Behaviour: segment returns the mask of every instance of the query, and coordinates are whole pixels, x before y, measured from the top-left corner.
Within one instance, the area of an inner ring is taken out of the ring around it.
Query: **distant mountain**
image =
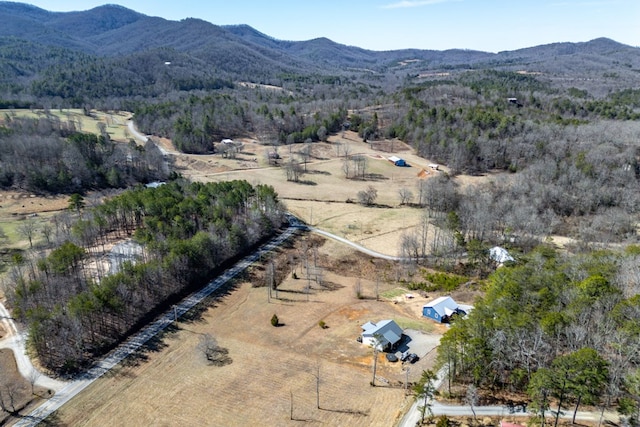
[[[197,19],[174,21],[148,16],[117,5],[106,5],[79,12],[50,12],[27,4],[0,1],[0,47],[2,56],[13,65],[0,66],[1,78],[10,79],[13,74],[25,77],[38,71],[39,65],[26,66],[25,51],[19,52],[14,46],[30,43],[42,64],[50,65],[53,59],[42,56],[41,46],[58,49],[58,55],[64,57],[63,51],[69,51],[67,57],[82,54],[106,58],[134,56],[142,53],[159,52],[158,61],[170,52],[193,58],[189,62],[204,73],[214,71],[222,76],[265,82],[279,75],[400,72],[404,75],[421,75],[430,70],[450,71],[489,68],[550,73],[616,73],[627,78],[636,77],[640,66],[640,49],[624,45],[604,38],[582,43],[558,43],[505,52],[493,53],[457,49],[442,51],[410,49],[391,51],[373,51],[336,43],[324,37],[306,41],[284,41],[275,39],[246,25],[219,26]]]

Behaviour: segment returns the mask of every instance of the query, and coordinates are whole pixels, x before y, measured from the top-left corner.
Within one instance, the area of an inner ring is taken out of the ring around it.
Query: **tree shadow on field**
[[[166,328],[166,329],[150,339],[120,362],[120,365],[124,368],[130,368],[137,367],[149,360],[149,353],[158,353],[168,347],[168,345],[165,341],[165,338],[169,335],[174,334],[180,330],[180,328],[172,324]],[[105,376],[132,376],[132,374],[115,367],[105,374]]]
[[[179,332],[185,330],[182,325],[187,325],[205,322],[204,314],[210,307],[215,307],[216,303],[236,289],[238,280],[236,279],[223,286],[205,298],[171,324],[150,339],[119,363],[122,368],[130,368],[137,367],[148,361],[151,353],[159,353],[168,347],[167,339]],[[106,374],[113,376],[119,375],[124,376],[134,376],[131,372],[116,367]]]
[[[205,322],[204,313],[211,308],[215,308],[220,301],[232,294],[232,292],[236,290],[240,281],[244,280],[245,273],[239,275],[228,283],[217,290],[205,298],[188,311],[178,318],[178,323],[193,324]]]
[[[370,410],[363,411],[359,410],[351,409],[332,409],[320,407],[319,409],[323,411],[338,413],[353,415],[367,417],[365,416],[369,416]]]
[[[366,174],[365,181],[385,181],[390,179],[384,175],[376,173],[368,173],[370,174]]]
[[[312,186],[317,186],[318,184],[316,182],[308,180],[299,180],[295,182],[298,184]]]

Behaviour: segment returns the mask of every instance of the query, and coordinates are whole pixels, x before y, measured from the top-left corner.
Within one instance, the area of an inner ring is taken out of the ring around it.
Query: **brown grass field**
[[[402,386],[405,376],[400,363],[390,363],[379,354],[376,388],[371,386],[373,351],[356,341],[362,323],[386,318],[421,323],[435,344],[443,329],[420,318],[420,307],[427,299],[418,297],[408,302],[375,299],[374,275],[387,273],[394,267],[386,263],[373,264],[370,259],[327,240],[319,249],[319,265],[328,266],[322,285],[313,283],[310,294],[305,293],[307,282],[304,278],[295,280],[290,276],[279,286],[278,299],[272,298],[269,303],[266,287],[252,287],[263,281],[259,266],[248,276],[215,300],[204,311],[190,319],[178,322],[177,327],[109,376],[100,379],[56,413],[56,421],[62,425],[112,425],[116,426],[139,425],[175,426],[180,425],[257,425],[272,426],[295,425],[303,421],[313,425],[392,426],[411,399],[405,396]],[[216,337],[220,345],[228,350],[232,363],[222,366],[209,366],[198,346],[200,337],[207,333]],[[434,355],[433,350],[410,369],[410,380],[416,380],[422,371],[432,364]],[[359,280],[366,299],[357,299],[353,286]],[[320,369],[320,410],[316,404],[316,377]],[[273,314],[277,314],[283,326],[274,328],[269,322]],[[379,288],[380,292],[392,290],[394,284],[385,281]],[[328,327],[322,330],[317,323],[323,319]],[[361,271],[364,278],[350,276],[357,271]]]
[[[305,293],[307,279],[294,280],[289,273],[279,288],[278,298],[268,301],[264,284],[260,266],[189,319],[181,319],[175,327],[115,371],[102,378],[64,406],[51,420],[53,425],[119,426],[142,425],[166,426],[199,425],[233,426],[314,424],[354,426],[392,426],[410,402],[402,387],[405,375],[399,363],[392,364],[379,356],[377,387],[371,387],[373,351],[356,342],[362,323],[394,317],[402,326],[422,330],[430,349],[410,371],[410,380],[416,380],[425,368],[433,366],[435,346],[443,329],[420,317],[421,306],[435,296],[405,300],[396,282],[393,263],[375,261],[331,240],[304,238],[322,243],[318,250],[324,285],[313,283],[311,293]],[[397,255],[401,233],[419,224],[421,209],[399,206],[398,190],[408,187],[415,195],[419,172],[431,162],[414,155],[408,146],[398,141],[365,144],[353,133],[331,137],[327,143],[313,144],[313,156],[301,183],[287,182],[283,169],[269,165],[265,154],[269,148],[247,139],[237,159],[224,159],[217,155],[174,155],[173,164],[184,176],[201,181],[240,179],[273,186],[289,210],[309,223],[383,253]],[[66,208],[68,197],[49,198],[17,193],[0,193],[0,225],[9,235],[9,246],[26,248],[26,242],[15,232],[18,222],[29,218],[45,221],[48,213]],[[349,144],[352,154],[360,153],[368,157],[367,180],[346,180],[335,151],[335,143]],[[215,336],[221,346],[228,349],[232,364],[211,367],[198,347],[201,336],[208,333]],[[97,116],[93,118],[81,117],[83,130],[98,126],[90,121],[106,121],[114,139],[127,141],[126,116]],[[365,207],[347,201],[357,199],[357,192],[372,186],[379,192],[375,207]],[[396,167],[385,159],[393,154],[406,159],[411,167]],[[316,404],[316,375],[320,369],[320,410]],[[273,328],[269,320],[276,313],[284,326]],[[289,147],[279,147],[283,162],[290,156]],[[461,294],[463,302],[473,303],[473,293]],[[366,299],[357,299],[355,288],[358,283]],[[162,140],[162,147],[173,153],[170,141]],[[317,325],[322,319],[329,326],[324,330]],[[375,287],[383,297],[376,301]],[[293,153],[303,146],[292,146]],[[298,247],[304,239],[296,239]]]

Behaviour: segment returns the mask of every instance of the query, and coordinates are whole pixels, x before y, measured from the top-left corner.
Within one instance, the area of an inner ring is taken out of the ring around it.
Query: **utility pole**
[[[320,409],[319,398],[320,375],[320,363],[319,361],[317,365],[316,380],[316,397],[317,409]]]
[[[408,394],[408,390],[409,374],[410,369],[409,366],[406,366],[405,370],[406,372],[405,389],[405,395]]]

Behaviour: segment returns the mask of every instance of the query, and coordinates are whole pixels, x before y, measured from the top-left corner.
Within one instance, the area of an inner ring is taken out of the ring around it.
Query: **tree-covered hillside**
[[[554,411],[559,404],[563,409],[579,410],[580,405],[606,406],[617,403],[626,415],[637,417],[639,407],[637,381],[640,365],[640,282],[637,274],[639,262],[638,247],[631,247],[624,252],[599,251],[575,257],[567,257],[549,248],[540,247],[513,265],[500,268],[488,278],[485,296],[476,303],[468,318],[456,320],[442,338],[438,353],[439,364],[447,368],[449,384],[453,381],[469,383],[487,390],[506,390],[528,393],[532,401],[532,409],[542,415],[549,410],[552,399]]]
[[[176,181],[156,188],[139,188],[125,192],[90,210],[79,210],[74,219],[63,213],[55,219],[51,242],[64,242],[49,251],[40,252],[29,257],[17,256],[9,275],[13,279],[7,296],[15,317],[26,324],[29,330],[29,343],[43,365],[59,373],[75,372],[118,343],[157,312],[191,290],[200,287],[226,263],[275,232],[283,223],[284,211],[273,189],[263,185],[252,186],[244,181],[204,184]],[[106,271],[100,258],[106,244],[131,236],[141,247],[141,254],[126,260],[120,267],[113,265]]]
[[[117,143],[111,140],[104,125],[100,135],[81,132],[74,123],[62,121],[54,115],[45,115],[36,119],[23,118],[6,115],[0,126],[0,189],[20,189],[38,193],[82,193],[86,191],[113,188],[124,188],[129,185],[167,179],[170,174],[165,160],[159,149],[151,142],[143,145]]]

